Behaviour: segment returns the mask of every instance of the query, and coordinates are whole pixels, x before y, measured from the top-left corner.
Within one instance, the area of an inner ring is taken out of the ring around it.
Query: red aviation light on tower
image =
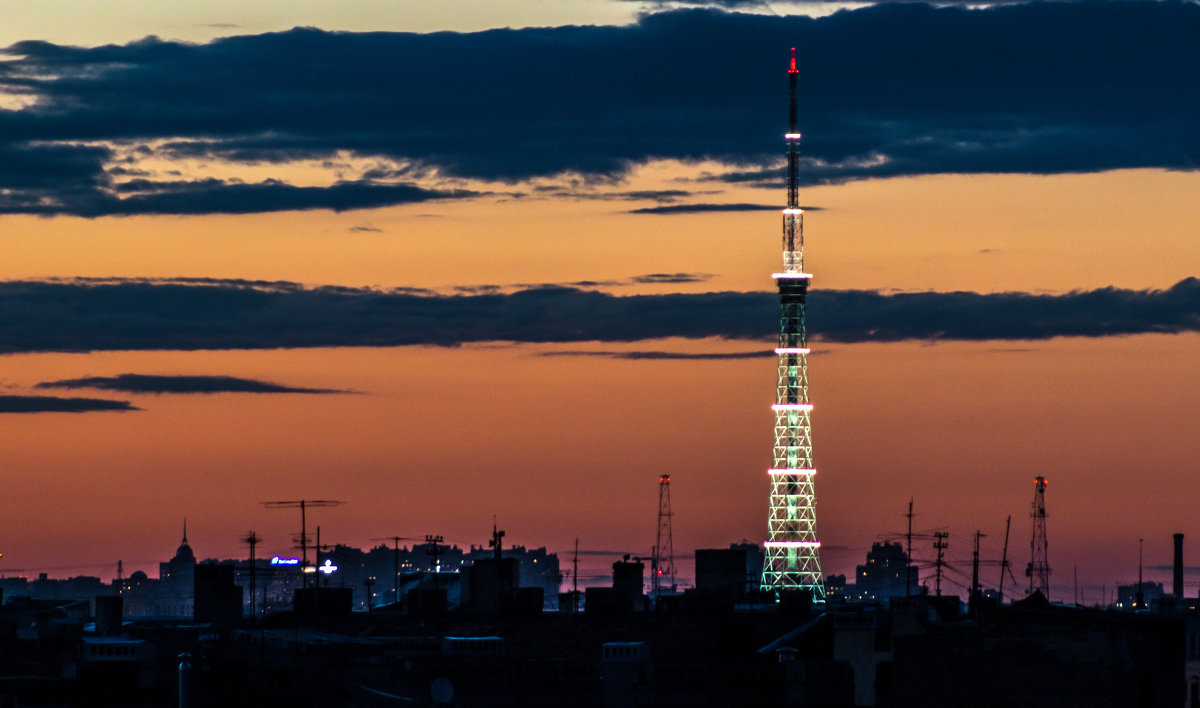
[[[791,56],[789,72],[793,74],[798,73],[796,65],[796,59],[795,54],[796,50],[793,46],[791,49]]]

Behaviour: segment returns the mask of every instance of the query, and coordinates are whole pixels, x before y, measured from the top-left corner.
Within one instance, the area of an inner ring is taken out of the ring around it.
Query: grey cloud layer
[[[165,394],[260,393],[286,393],[317,394],[346,393],[340,390],[293,387],[265,381],[225,376],[203,375],[163,375],[121,374],[113,377],[89,377],[38,383],[36,388],[90,389],[138,393]]]
[[[769,340],[777,325],[777,295],[763,291],[619,296],[568,287],[544,287],[505,293],[441,295],[345,288],[305,288],[294,284],[212,281],[0,282],[0,352],[117,350],[294,348],[329,346],[453,345],[490,341],[544,342],[633,341],[667,337]],[[1107,288],[1056,295],[1017,293],[980,294],[967,292],[887,294],[860,290],[817,290],[811,293],[810,333],[825,341],[976,340],[1043,339],[1060,336],[1110,336],[1152,332],[1171,333],[1200,331],[1200,280],[1189,278],[1166,290],[1130,290]]]
[[[87,398],[15,395],[0,395],[0,414],[7,413],[27,414],[32,413],[78,413],[108,411],[123,412],[140,410],[127,401]]]
[[[36,101],[26,109],[0,111],[0,191],[0,213],[81,214],[195,213],[312,208],[348,209],[471,195],[423,191],[405,180],[435,167],[444,175],[514,180],[569,171],[610,177],[651,158],[714,158],[744,165],[748,174],[773,164],[780,153],[785,100],[784,63],[788,46],[796,46],[802,70],[803,178],[810,182],[947,172],[1069,172],[1131,167],[1195,169],[1200,162],[1200,93],[1194,89],[1200,70],[1200,7],[1193,2],[1125,2],[1040,3],[972,10],[905,4],[882,5],[816,19],[685,10],[648,15],[629,27],[571,27],[489,31],[471,34],[333,33],[307,29],[188,45],[150,39],[128,45],[80,48],[25,41],[9,49],[16,58],[0,65],[0,86]],[[328,159],[347,153],[408,165],[326,188],[232,183],[143,184],[147,191],[119,198],[113,140],[132,147],[149,140],[142,153],[269,163],[301,158]]]

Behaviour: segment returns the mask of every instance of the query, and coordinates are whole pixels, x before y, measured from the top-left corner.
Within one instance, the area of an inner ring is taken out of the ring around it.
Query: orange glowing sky
[[[170,551],[183,516],[202,557],[236,556],[238,532],[256,528],[272,553],[285,553],[295,519],[257,504],[273,498],[339,498],[350,503],[319,517],[325,539],[365,546],[385,534],[441,533],[458,544],[481,543],[494,513],[515,542],[566,549],[577,536],[584,546],[646,553],[652,542],[657,474],[671,473],[679,551],[762,537],[774,360],[634,361],[541,355],[561,350],[749,351],[772,343],[668,340],[623,345],[478,345],[469,347],[10,355],[5,358],[4,384],[21,390],[41,381],[118,373],[222,374],[356,392],[348,395],[133,396],[140,413],[7,416],[0,441],[10,511],[0,522],[7,564],[16,567],[64,566],[109,575],[116,560],[148,570]],[[1151,563],[1167,561],[1169,533],[1189,529],[1197,401],[1196,335],[1147,335],[1121,338],[983,343],[816,345],[811,368],[821,530],[826,572],[851,572],[871,541],[902,530],[907,498],[917,500],[918,528],[949,527],[952,559],[968,553],[968,535],[981,528],[997,547],[1006,515],[1014,516],[1012,552],[1022,559],[1032,476],[1049,476],[1051,550],[1059,568],[1068,558],[1093,585],[1129,576],[1136,542],[1111,519],[1135,517]],[[767,213],[671,217],[619,214],[606,202],[530,201],[463,210],[447,207],[369,213],[83,220],[11,218],[4,239],[22,257],[4,261],[2,277],[208,275],[361,285],[553,282],[678,269],[715,274],[705,288],[764,289],[773,262],[776,216]],[[1148,171],[1060,177],[941,177],[868,182],[805,191],[806,202],[825,207],[808,217],[809,262],[820,286],[1066,290],[1116,282],[1131,286],[1170,285],[1196,263],[1195,218],[1183,195],[1198,188],[1196,175]],[[1130,219],[1110,200],[1123,187],[1157,195],[1145,218]],[[569,223],[590,246],[570,254],[550,232]],[[345,228],[364,221],[382,231],[350,234]]]

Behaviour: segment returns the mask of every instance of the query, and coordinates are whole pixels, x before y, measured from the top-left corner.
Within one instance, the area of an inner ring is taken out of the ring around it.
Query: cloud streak
[[[766,16],[697,8],[653,13],[628,26],[506,29],[472,33],[338,33],[309,29],[220,39],[197,45],[148,39],[122,46],[79,48],[29,40],[12,46],[0,71],[0,88],[28,105],[0,112],[0,212],[74,215],[243,213],[254,210],[370,208],[430,199],[470,197],[423,186],[429,177],[518,181],[567,173],[612,180],[650,159],[717,160],[740,167],[730,178],[777,179],[785,104],[783,70],[787,47],[797,46],[802,86],[802,179],[808,183],[932,173],[1059,173],[1142,167],[1193,170],[1200,164],[1200,95],[1193,86],[1200,69],[1200,7],[1193,2],[1121,2],[1035,3],[976,9],[893,2],[819,18]],[[297,160],[339,163],[352,158],[378,165],[354,175],[317,187],[267,182],[255,184],[133,176],[143,159],[219,161],[280,169]]]
[[[646,207],[629,210],[628,213],[639,214],[673,215],[680,214],[726,212],[765,211],[777,211],[781,208],[777,205],[742,203],[730,203],[726,204],[714,203],[695,203],[691,204],[665,205]]]
[[[553,357],[597,357],[628,360],[730,360],[759,358],[775,356],[773,350],[766,349],[758,351],[736,352],[694,352],[644,351],[575,351],[543,352],[538,356]]]
[[[89,377],[38,383],[35,388],[92,389],[131,393],[174,394],[251,393],[260,394],[321,394],[348,393],[342,390],[293,387],[264,381],[226,376],[198,375],[159,375],[121,374],[113,377]]]
[[[490,292],[450,295],[337,287],[309,288],[290,283],[209,280],[117,281],[13,281],[0,283],[0,352],[296,348],[337,346],[454,345],[495,341],[533,342],[636,341],[669,337],[769,340],[777,326],[777,295],[765,292],[680,293],[622,296],[568,287],[540,287],[508,293]],[[862,290],[814,290],[810,295],[810,333],[818,340],[841,342],[924,340],[1037,340],[1065,336],[1093,337],[1200,331],[1200,280],[1190,277],[1165,290],[1100,289],[1059,294],[935,292],[889,294]]]
[[[38,413],[57,413],[112,412],[123,412],[140,410],[127,401],[87,398],[14,395],[0,395],[0,414],[9,413],[21,414]]]

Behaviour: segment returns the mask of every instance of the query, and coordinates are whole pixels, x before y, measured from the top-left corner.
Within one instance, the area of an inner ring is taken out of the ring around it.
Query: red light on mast
[[[794,46],[791,50],[791,57],[789,73],[798,73],[796,65],[795,50]]]

